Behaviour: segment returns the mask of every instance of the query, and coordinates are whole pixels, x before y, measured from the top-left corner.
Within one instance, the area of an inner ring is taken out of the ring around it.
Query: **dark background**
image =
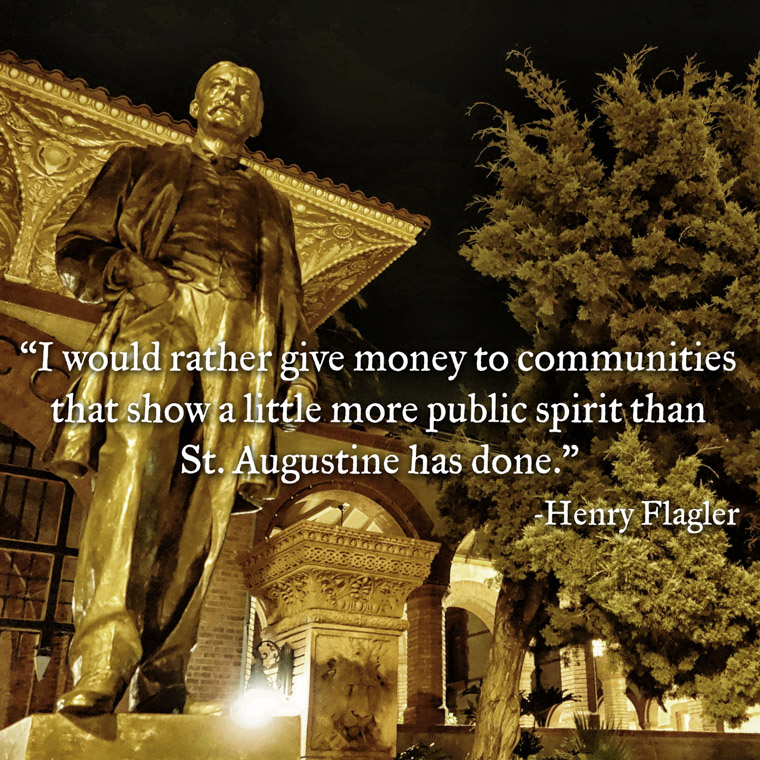
[[[518,339],[506,306],[503,288],[476,275],[457,253],[465,230],[478,222],[477,210],[467,207],[475,195],[492,189],[487,175],[474,167],[481,146],[471,136],[490,121],[487,108],[466,115],[473,102],[488,101],[527,117],[521,96],[504,70],[507,51],[530,48],[533,61],[550,75],[565,81],[568,93],[580,110],[591,110],[598,73],[624,64],[624,54],[657,45],[647,64],[652,74],[666,67],[680,68],[687,56],[695,53],[708,70],[731,71],[740,79],[760,49],[760,5],[757,0],[653,2],[549,2],[443,1],[361,2],[239,2],[212,0],[177,3],[65,1],[10,4],[3,0],[0,46],[63,72],[178,118],[185,118],[197,77],[213,62],[226,58],[255,69],[261,77],[266,105],[263,133],[250,147],[432,218],[432,231],[364,291],[368,309],[347,306],[348,318],[378,347],[385,350],[511,348]],[[407,391],[413,395],[452,391],[441,378],[407,378]]]

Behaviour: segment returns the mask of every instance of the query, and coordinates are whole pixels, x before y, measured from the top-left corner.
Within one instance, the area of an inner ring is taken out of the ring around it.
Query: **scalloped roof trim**
[[[83,78],[70,79],[59,69],[47,70],[36,60],[22,60],[14,51],[6,50],[0,53],[0,61],[65,87],[75,92],[82,93],[136,115],[153,121],[186,135],[192,136],[196,130],[188,120],[176,120],[166,112],[157,113],[146,104],[135,105],[127,95],[112,96],[105,87],[92,88]],[[413,213],[404,208],[399,209],[389,202],[382,202],[376,196],[368,197],[361,191],[353,191],[344,183],[337,184],[331,178],[321,178],[311,171],[305,171],[295,164],[287,164],[279,158],[270,158],[261,151],[251,151],[246,148],[246,154],[251,160],[342,197],[366,205],[413,224],[425,230],[430,228],[430,220],[425,216]]]

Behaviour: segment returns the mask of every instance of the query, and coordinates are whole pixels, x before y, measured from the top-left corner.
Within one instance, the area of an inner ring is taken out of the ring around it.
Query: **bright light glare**
[[[251,729],[261,727],[274,717],[283,714],[284,706],[284,701],[280,692],[265,687],[246,690],[241,697],[233,703],[230,713],[232,719],[239,727]]]
[[[594,658],[599,658],[603,656],[606,650],[606,644],[603,640],[595,639],[592,642],[592,652]]]

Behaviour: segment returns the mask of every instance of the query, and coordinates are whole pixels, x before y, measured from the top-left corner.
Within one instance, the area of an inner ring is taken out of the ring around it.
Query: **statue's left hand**
[[[313,402],[313,394],[309,387],[297,384],[293,384],[288,389],[285,403],[289,412],[295,412],[299,396],[301,401],[300,409],[305,410],[308,405]],[[296,430],[301,426],[301,422],[283,422],[278,425],[286,432],[292,432]]]

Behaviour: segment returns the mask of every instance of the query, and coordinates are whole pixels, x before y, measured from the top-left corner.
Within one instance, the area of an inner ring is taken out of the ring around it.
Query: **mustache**
[[[222,109],[230,111],[238,118],[242,120],[246,117],[243,112],[234,102],[227,100],[223,100],[217,104],[210,110],[210,114],[215,114],[218,110]]]

